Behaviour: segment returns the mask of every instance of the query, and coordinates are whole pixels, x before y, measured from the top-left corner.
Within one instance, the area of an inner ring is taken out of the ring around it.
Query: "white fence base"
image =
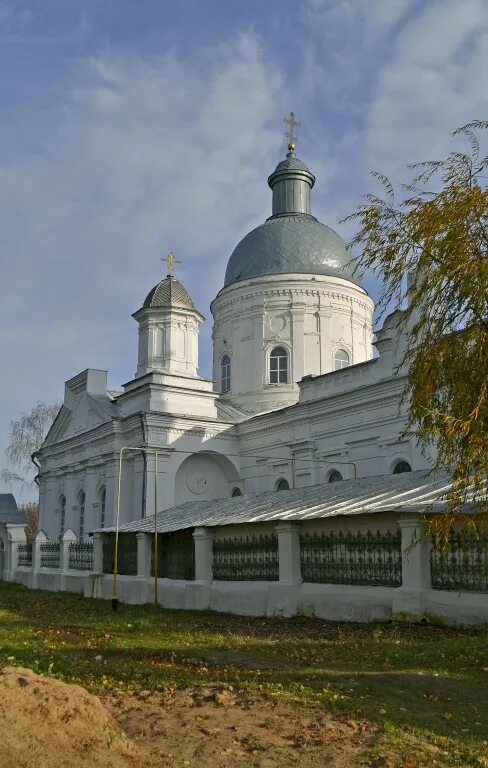
[[[449,624],[488,624],[488,595],[483,593],[455,592],[428,589],[416,595],[399,588],[304,583],[297,585],[274,582],[230,582],[222,581],[204,582],[162,579],[158,580],[158,602],[165,608],[191,610],[211,610],[249,616],[287,617],[301,615],[334,621],[359,622],[387,621],[399,613],[437,617]],[[113,576],[96,574],[84,571],[67,571],[63,577],[65,591],[110,600],[113,592]],[[119,601],[129,604],[146,604],[154,601],[154,579],[119,575],[117,580]],[[42,569],[35,574],[31,568],[17,568],[14,581],[30,588],[37,588],[52,591],[60,591],[61,574],[53,569]]]

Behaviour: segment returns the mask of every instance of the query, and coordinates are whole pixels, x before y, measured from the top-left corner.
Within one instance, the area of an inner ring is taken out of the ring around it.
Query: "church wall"
[[[238,428],[241,435],[241,452],[257,457],[243,459],[242,470],[246,492],[273,490],[279,478],[284,478],[293,487],[292,451],[295,456],[295,488],[327,481],[331,471],[336,470],[346,479],[391,473],[396,462],[400,460],[408,461],[413,470],[428,468],[431,464],[431,457],[422,455],[413,437],[399,438],[406,424],[405,413],[400,408],[404,382],[395,378],[379,382],[368,388],[351,388],[349,393],[340,394],[318,401],[309,401],[285,410],[260,416],[240,424]]]
[[[334,353],[341,348],[349,354],[351,362],[364,362],[372,357],[372,321],[373,303],[363,290],[348,281],[328,276],[298,275],[270,275],[233,284],[221,291],[211,306],[214,317],[214,378],[217,391],[221,391],[221,359],[227,353],[232,360],[231,390],[224,394],[225,399],[251,413],[272,409],[294,402],[298,399],[297,382],[304,376],[329,372],[334,369]],[[269,383],[269,355],[274,346],[284,346],[289,355],[289,383],[273,384]]]

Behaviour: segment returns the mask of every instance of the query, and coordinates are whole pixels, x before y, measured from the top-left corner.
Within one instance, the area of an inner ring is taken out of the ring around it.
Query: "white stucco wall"
[[[371,359],[373,354],[372,339],[372,315],[375,305],[363,289],[344,279],[317,275],[289,274],[247,279],[231,285],[221,291],[211,305],[214,321],[213,335],[214,349],[214,379],[217,391],[221,392],[221,361],[224,354],[231,358],[231,390],[225,394],[225,399],[251,413],[269,410],[294,402],[299,398],[297,383],[303,376],[323,374],[334,369],[334,353],[339,349],[347,351],[351,364]],[[289,384],[269,384],[269,354],[275,346],[283,346],[289,352]]]

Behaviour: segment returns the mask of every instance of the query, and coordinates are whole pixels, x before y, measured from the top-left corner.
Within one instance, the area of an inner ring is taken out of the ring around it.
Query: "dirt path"
[[[274,768],[299,765],[303,768],[353,768],[366,765],[387,765],[382,762],[375,763],[368,759],[376,735],[373,726],[365,721],[348,719],[343,721],[336,720],[317,709],[307,708],[291,703],[271,701],[226,689],[201,688],[187,691],[171,691],[162,695],[155,695],[145,692],[135,695],[119,692],[110,693],[104,699],[104,703],[122,728],[136,744],[142,744],[153,753],[164,758],[168,766],[202,766],[242,768]]]

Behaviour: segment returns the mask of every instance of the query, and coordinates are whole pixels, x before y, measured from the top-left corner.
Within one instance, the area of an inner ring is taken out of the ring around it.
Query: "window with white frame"
[[[85,493],[81,492],[79,496],[79,538],[81,542],[84,538],[85,516]]]
[[[339,370],[346,367],[350,366],[350,358],[348,352],[343,349],[337,349],[334,355],[334,370]]]
[[[276,347],[271,350],[269,361],[269,383],[274,384],[281,384],[288,383],[289,375],[288,351],[283,347]]]
[[[64,495],[61,495],[59,501],[60,513],[59,534],[61,538],[65,531],[66,506],[66,499]]]
[[[231,361],[229,355],[223,355],[221,362],[221,391],[224,393],[229,391],[231,387]]]
[[[106,499],[106,488],[102,487],[100,494],[100,528],[104,528],[105,526]]]

